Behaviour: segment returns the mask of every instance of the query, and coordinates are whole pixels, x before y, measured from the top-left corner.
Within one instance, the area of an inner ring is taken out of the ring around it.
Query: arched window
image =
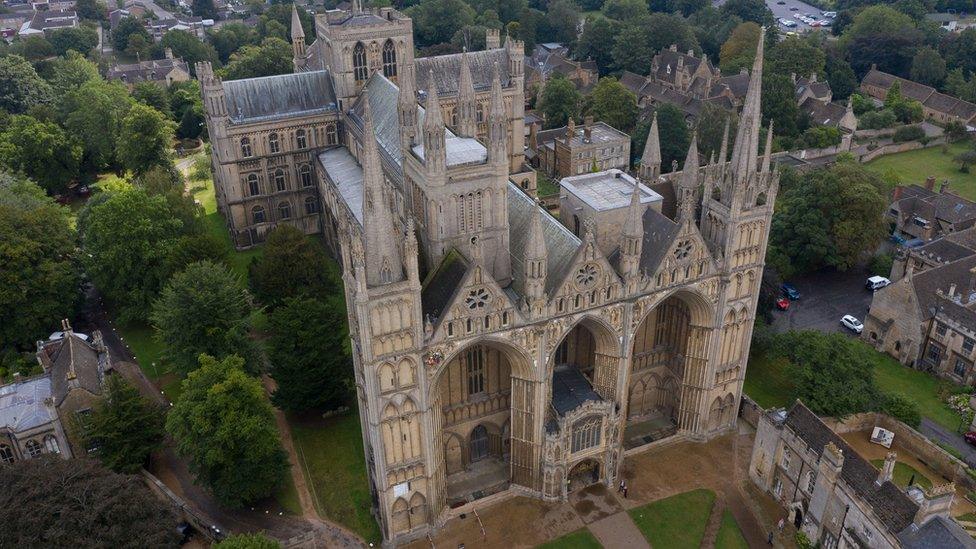
[[[353,53],[353,59],[354,77],[356,81],[362,81],[366,80],[368,73],[365,46],[361,42],[356,44]]]
[[[582,419],[574,424],[572,434],[572,442],[571,451],[576,452],[599,445],[601,440],[602,420],[599,416]]]
[[[450,121],[452,127],[456,127],[458,124],[458,109],[455,108],[450,110]]]
[[[477,106],[476,117],[478,123],[484,122],[484,108],[482,104],[478,102]]]
[[[299,174],[302,187],[311,187],[313,183],[312,181],[311,170],[310,166],[306,164],[299,167]]]
[[[271,133],[268,138],[269,149],[271,153],[276,153],[280,152],[280,148],[279,137],[277,133]]]
[[[308,215],[314,214],[318,212],[318,203],[316,197],[307,197],[305,200],[305,210]]]
[[[251,211],[252,215],[253,223],[257,224],[259,223],[263,223],[266,221],[264,208],[261,206],[254,206]]]
[[[382,51],[383,73],[385,77],[394,77],[397,75],[396,52],[394,44],[392,40],[387,40]]]
[[[296,141],[298,149],[303,149],[307,148],[307,141],[306,132],[303,128],[296,131]]]
[[[59,454],[60,452],[58,441],[56,439],[53,435],[47,435],[44,440],[44,444],[46,449],[48,453]]]
[[[5,463],[11,463],[15,460],[13,452],[11,447],[4,444],[0,444],[0,462]]]
[[[32,439],[27,441],[25,447],[30,457],[34,458],[40,456],[42,453],[42,447],[37,441]]]
[[[286,190],[286,180],[284,170],[279,168],[273,174],[273,178],[276,190],[280,192]]]
[[[281,219],[288,219],[291,217],[291,213],[290,202],[284,201],[278,204],[278,217]]]
[[[327,144],[332,145],[338,144],[338,137],[337,128],[335,124],[328,124],[326,127],[326,134]]]
[[[249,194],[249,196],[254,196],[260,194],[260,189],[258,181],[258,175],[253,173],[248,175],[246,180]]]
[[[472,432],[470,439],[470,461],[473,462],[478,461],[488,456],[488,433],[486,427],[482,425],[478,425]]]
[[[241,140],[241,151],[242,157],[247,158],[253,156],[252,146],[249,138],[244,136]]]

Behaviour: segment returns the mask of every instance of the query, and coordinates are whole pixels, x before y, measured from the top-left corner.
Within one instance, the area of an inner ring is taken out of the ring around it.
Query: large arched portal
[[[582,374],[592,389],[604,399],[610,400],[614,398],[619,360],[619,344],[611,330],[604,324],[590,317],[586,317],[577,324],[564,336],[553,354],[551,363],[555,379],[568,370]],[[553,383],[553,391],[559,384]]]
[[[628,381],[627,416],[624,440],[625,448],[638,447],[675,434],[679,429],[696,430],[700,421],[698,409],[705,382],[704,376],[707,363],[708,340],[711,330],[707,327],[709,315],[707,306],[700,296],[688,293],[678,293],[667,298],[646,315],[635,332],[633,339],[633,353]]]
[[[431,389],[432,407],[439,412],[435,420],[435,444],[439,445],[442,458],[440,476],[443,483],[444,505],[453,506],[477,499],[505,489],[512,483],[533,487],[535,466],[533,460],[533,406],[537,384],[530,381],[528,359],[504,345],[490,343],[472,345],[460,351],[444,366]]]

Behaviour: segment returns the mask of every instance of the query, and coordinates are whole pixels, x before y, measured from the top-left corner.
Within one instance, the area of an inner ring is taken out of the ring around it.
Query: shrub
[[[889,254],[880,253],[873,256],[868,265],[868,269],[870,274],[878,276],[888,277],[891,272],[893,261],[893,256]]]
[[[886,394],[880,411],[914,428],[918,427],[921,420],[920,411],[915,403],[900,395],[894,394]]]
[[[859,129],[881,129],[891,127],[898,121],[894,112],[889,109],[883,109],[879,111],[868,112],[861,116],[858,122]]]
[[[903,126],[897,129],[894,134],[893,139],[894,143],[899,143],[911,141],[920,140],[925,137],[925,132],[920,126],[914,125],[910,125],[908,126]]]

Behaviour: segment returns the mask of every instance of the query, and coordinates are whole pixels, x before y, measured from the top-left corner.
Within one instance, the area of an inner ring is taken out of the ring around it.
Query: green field
[[[378,544],[383,540],[380,529],[370,512],[371,502],[359,418],[355,405],[353,410],[342,416],[323,419],[317,415],[303,416],[289,416],[294,441],[300,460],[304,460],[304,470],[319,513],[323,517],[344,525],[363,537],[366,541]]]
[[[536,549],[601,549],[602,546],[591,532],[585,528],[578,530],[555,539],[547,543],[537,546]]]
[[[716,549],[748,549],[748,545],[735,519],[729,510],[725,510],[715,544]]]
[[[771,408],[786,407],[791,403],[790,396],[793,390],[793,385],[786,373],[787,362],[786,358],[770,357],[761,351],[755,350],[750,354],[744,385],[744,392],[763,408]]]
[[[275,500],[282,508],[286,512],[292,515],[301,516],[302,512],[299,497],[290,473],[288,473],[281,485],[274,495]]]
[[[715,499],[715,493],[704,488],[680,494],[639,507],[627,511],[635,523],[652,547],[665,547],[677,549],[683,548],[696,549],[700,547]]]
[[[914,477],[913,483],[927,490],[931,488],[932,484],[931,480],[908,464],[899,461],[896,462],[892,480],[898,486],[904,488],[908,486],[909,482]],[[880,471],[884,463],[884,459],[875,459],[870,462]]]
[[[866,164],[865,167],[880,174],[897,174],[902,184],[923,184],[927,176],[934,176],[939,183],[946,179],[950,180],[950,187],[963,197],[976,200],[976,168],[967,174],[960,172],[958,164],[953,161],[953,157],[973,146],[971,142],[959,142],[950,146],[948,154],[942,154],[942,147],[938,146],[895,154],[882,156]]]

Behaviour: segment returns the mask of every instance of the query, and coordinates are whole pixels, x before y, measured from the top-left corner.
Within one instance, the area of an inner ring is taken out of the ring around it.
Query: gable
[[[667,246],[663,246],[656,265],[643,271],[647,281],[647,288],[661,287],[693,280],[699,279],[717,270],[717,266],[696,224],[691,221],[679,224]],[[646,266],[642,263],[642,269]]]
[[[468,268],[459,281],[454,292],[446,302],[436,323],[434,334],[436,338],[450,338],[473,335],[511,326],[521,319],[517,308],[508,295],[479,263]]]
[[[621,281],[616,271],[608,260],[599,250],[591,231],[587,232],[576,253],[560,278],[554,281],[555,291],[551,294],[557,313],[585,308],[612,299],[620,293]]]

